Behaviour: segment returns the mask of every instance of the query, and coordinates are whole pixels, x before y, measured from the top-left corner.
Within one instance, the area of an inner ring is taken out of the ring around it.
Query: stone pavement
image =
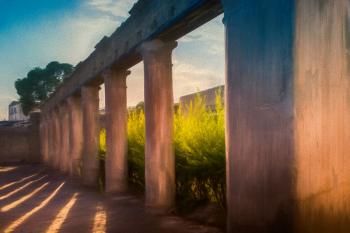
[[[172,215],[155,216],[147,213],[144,208],[142,199],[134,195],[129,194],[123,195],[118,195],[107,197],[93,190],[81,186],[78,181],[64,176],[48,170],[38,165],[23,165],[21,166],[0,166],[0,232],[8,233],[12,232],[25,233],[58,232],[65,233],[103,233],[107,232],[124,233],[156,233],[160,232],[169,233],[180,233],[185,232],[192,233],[217,233],[221,232],[220,230],[188,221]]]

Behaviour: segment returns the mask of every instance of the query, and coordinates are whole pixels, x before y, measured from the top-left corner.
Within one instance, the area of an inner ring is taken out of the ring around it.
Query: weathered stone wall
[[[39,128],[39,113],[31,114],[31,119],[28,124],[0,126],[0,163],[24,162],[35,163],[40,161],[40,151]]]

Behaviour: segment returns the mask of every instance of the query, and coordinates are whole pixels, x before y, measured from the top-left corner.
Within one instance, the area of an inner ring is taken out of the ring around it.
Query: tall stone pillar
[[[59,113],[57,108],[56,108],[52,110],[53,116],[53,158],[53,168],[56,169],[60,169],[61,153],[61,134],[60,130],[61,130],[59,118]]]
[[[69,133],[70,137],[69,156],[69,173],[72,175],[80,175],[80,172],[82,160],[83,138],[83,128],[82,111],[81,96],[72,96],[68,98],[69,120]]]
[[[84,86],[81,93],[82,95],[83,122],[83,136],[84,140],[83,145],[83,168],[82,173],[83,179],[83,183],[88,186],[96,186],[98,183],[99,163],[98,159],[99,151],[99,86]]]
[[[106,115],[106,158],[105,169],[106,191],[107,193],[122,192],[126,191],[128,179],[127,164],[127,104],[126,77],[131,72],[124,70],[117,70],[111,69],[104,72],[105,89]]]
[[[350,140],[350,102],[349,11],[349,1],[292,0],[288,1],[272,0],[248,0],[240,1],[222,0],[226,30],[226,136],[228,232],[335,232],[344,233],[350,231],[350,155],[350,148],[347,144]]]
[[[53,114],[51,110],[48,114],[48,149],[48,163],[50,168],[51,168],[55,167],[53,166],[54,162],[53,163],[54,154],[53,156],[54,148],[54,128],[54,123]]]
[[[69,155],[68,157],[69,149],[69,140],[70,142],[69,135],[69,120],[68,107],[66,102],[62,102],[59,107],[59,111],[60,131],[60,137],[61,137],[60,141],[61,145],[60,150],[60,168],[61,172],[65,173],[68,172],[68,163]]]
[[[48,166],[49,166],[49,117],[47,113],[46,112],[44,119],[44,145],[43,147],[44,153],[43,153],[45,165]]]
[[[176,42],[166,43],[159,40],[144,43],[141,48],[141,53],[144,61],[145,83],[145,118],[146,122],[145,147],[145,171],[146,193],[146,205],[157,211],[166,211],[173,207],[175,199],[175,174],[174,149],[172,144],[173,134],[173,99],[172,76],[172,62],[171,57],[172,51],[176,46]]]
[[[40,124],[40,136],[41,144],[40,142],[41,148],[41,162],[45,165],[47,166],[48,164],[48,125],[48,118],[46,113],[42,113],[41,115]]]

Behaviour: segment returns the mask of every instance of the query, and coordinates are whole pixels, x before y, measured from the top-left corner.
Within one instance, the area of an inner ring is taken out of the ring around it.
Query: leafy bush
[[[198,95],[195,100],[188,106],[181,106],[176,114],[174,119],[175,133],[174,139],[176,159],[176,169],[177,191],[178,200],[183,201],[184,203],[196,201],[209,201],[218,203],[221,207],[225,207],[225,144],[224,121],[224,111],[220,95],[217,93],[216,102],[216,112],[206,108],[204,98]]]
[[[217,93],[216,102],[216,111],[206,109],[204,98],[198,95],[193,102],[186,106],[179,106],[174,116],[174,142],[176,162],[176,171],[177,201],[180,207],[191,208],[190,204],[206,202],[214,202],[224,208],[225,206],[225,145],[224,122],[224,111],[221,99],[220,93]],[[128,156],[129,174],[130,182],[134,184],[142,190],[144,189],[144,160],[145,130],[145,116],[142,108],[129,113],[128,122]],[[101,155],[105,154],[105,130],[101,131]]]
[[[143,110],[137,110],[139,111],[134,111],[129,114],[128,121],[128,166],[129,176],[130,182],[134,184],[143,191],[144,189],[144,176],[145,172],[144,163],[144,155],[145,147],[144,149],[145,141],[145,116]]]

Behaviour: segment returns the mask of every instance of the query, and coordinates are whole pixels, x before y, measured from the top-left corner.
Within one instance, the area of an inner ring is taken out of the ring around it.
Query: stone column
[[[60,141],[61,145],[60,150],[60,168],[61,172],[65,173],[68,172],[68,166],[69,140],[70,142],[69,135],[69,122],[68,107],[66,102],[62,102],[59,107],[60,133],[61,138]]]
[[[127,75],[131,72],[124,70],[117,70],[112,69],[105,71],[103,75],[105,83],[106,121],[106,158],[105,169],[106,191],[107,193],[120,192],[125,192],[127,188],[128,177],[127,166],[127,102],[126,79]]]
[[[145,118],[146,122],[145,147],[145,171],[146,193],[146,205],[157,211],[166,211],[173,207],[175,199],[175,166],[174,151],[172,143],[173,135],[173,100],[172,77],[172,62],[171,57],[172,51],[176,46],[176,42],[165,43],[159,40],[144,43],[141,47],[141,53],[144,61],[145,83]]]
[[[98,183],[99,163],[98,159],[99,151],[99,86],[84,86],[82,89],[82,98],[83,120],[83,136],[84,140],[83,145],[83,168],[82,173],[83,179],[83,183],[88,186],[96,186]]]
[[[53,153],[53,165],[54,169],[59,169],[60,167],[60,163],[61,159],[60,155],[61,155],[61,136],[60,128],[61,130],[59,118],[59,113],[57,108],[56,108],[52,110],[53,112]]]
[[[54,156],[53,155],[54,147],[53,145],[54,141],[53,136],[54,138],[54,134],[53,130],[54,126],[53,121],[54,123],[53,114],[51,110],[48,114],[48,122],[47,120],[48,126],[48,163],[50,168],[53,168],[53,160]]]
[[[46,166],[49,166],[49,120],[48,115],[46,112],[44,119],[44,136],[43,143],[44,141],[43,150],[44,150],[43,154],[44,158],[44,162]]]
[[[40,124],[40,136],[41,144],[40,142],[41,148],[41,162],[45,165],[47,166],[48,164],[48,156],[47,152],[48,142],[47,123],[47,115],[46,113],[42,113],[41,115]]]
[[[80,175],[81,173],[82,154],[83,144],[83,128],[82,111],[81,96],[72,96],[68,98],[69,118],[70,145],[69,150],[69,171],[71,175]]]
[[[289,1],[269,0],[250,0],[240,1],[222,0],[225,14],[224,21],[226,28],[226,134],[228,232],[350,232],[350,165],[350,148],[347,144],[350,140],[350,111],[349,6],[349,1],[343,0],[336,1],[304,0]]]

